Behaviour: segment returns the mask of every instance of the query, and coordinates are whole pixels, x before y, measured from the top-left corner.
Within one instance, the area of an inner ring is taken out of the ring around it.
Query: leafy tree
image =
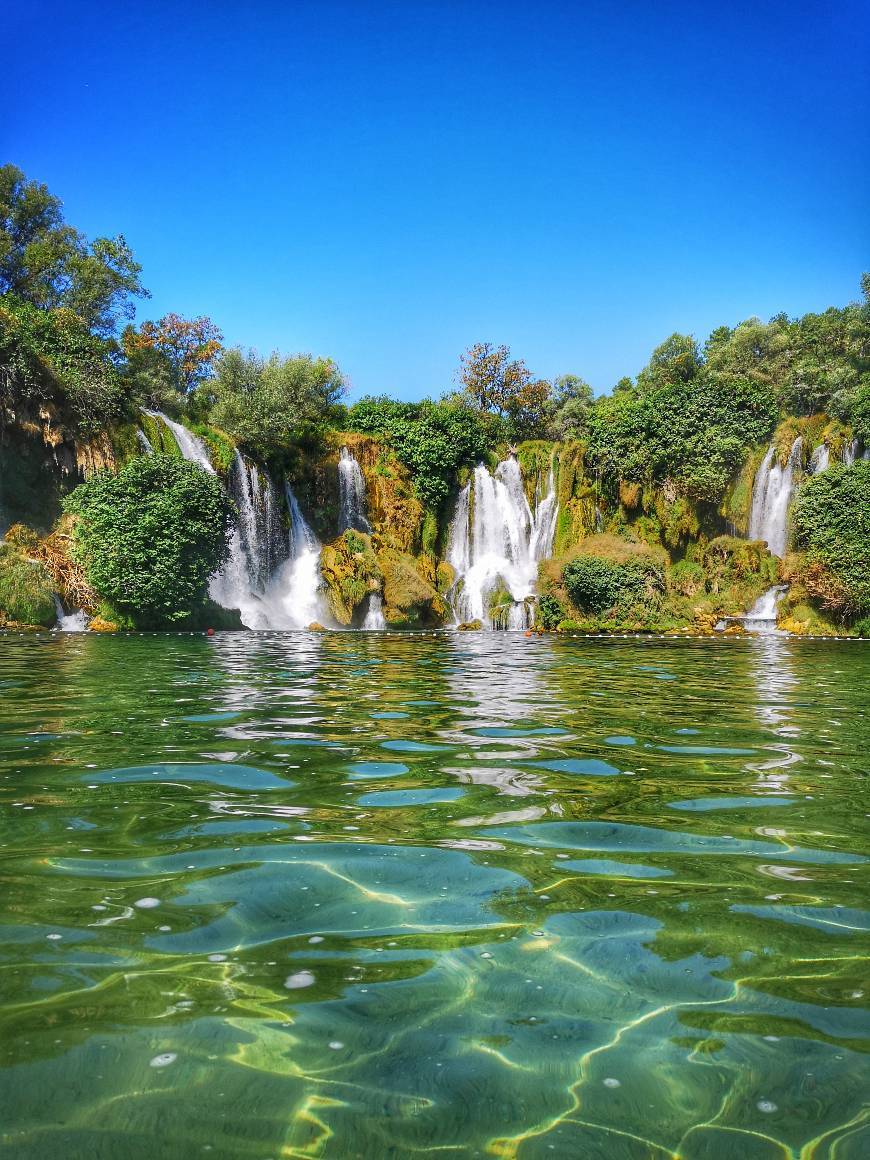
[[[122,414],[125,404],[125,391],[105,341],[92,333],[78,315],[69,309],[42,310],[8,296],[0,301],[0,410],[14,411],[30,402],[56,401],[60,404],[72,426],[81,433],[92,433]]]
[[[711,501],[719,499],[749,447],[766,439],[774,428],[778,409],[772,389],[740,379],[719,380],[702,369],[687,379],[665,380],[640,392],[621,391],[598,401],[590,418],[589,451],[592,462],[607,477],[645,483],[670,479],[692,498]]]
[[[201,382],[212,374],[215,361],[222,349],[223,334],[212,320],[204,316],[189,321],[175,313],[168,313],[156,322],[144,321],[138,330],[128,326],[123,335],[123,348],[134,369],[147,374],[154,383],[169,382],[172,388],[181,395],[187,395]]]
[[[638,390],[642,392],[651,391],[671,383],[691,381],[701,369],[703,362],[698,346],[693,337],[674,333],[663,343],[654,349],[648,364],[638,375],[637,384]]]
[[[811,562],[818,562],[837,579],[841,592],[835,602],[829,599],[828,604],[848,617],[867,615],[870,611],[870,461],[858,460],[849,468],[839,463],[831,465],[825,472],[809,478],[799,489],[792,513],[793,534],[796,546],[805,549]]]
[[[417,493],[427,506],[436,511],[444,504],[454,486],[458,469],[478,462],[485,457],[491,442],[486,426],[477,410],[461,397],[437,402],[426,400],[420,403],[400,403],[387,399],[364,398],[349,409],[348,420],[350,428],[382,437],[390,444],[398,458],[410,469]]]
[[[496,347],[489,343],[477,343],[461,356],[460,379],[470,400],[483,412],[489,412],[506,421],[508,434],[515,439],[530,438],[542,433],[542,428],[548,416],[550,399],[550,384],[544,380],[534,380],[524,361],[511,359],[509,347],[503,345]]]
[[[336,408],[346,385],[340,370],[332,360],[304,354],[287,357],[274,353],[266,360],[253,351],[245,355],[239,348],[224,352],[217,365],[215,378],[205,387],[210,408],[210,420],[251,450],[267,458],[275,452],[286,452],[296,444],[315,444],[328,426],[336,417]]]
[[[549,435],[555,440],[582,439],[587,435],[594,404],[593,389],[579,376],[568,374],[554,380],[552,395],[553,414],[549,426]]]
[[[192,463],[161,454],[133,459],[116,474],[105,472],[95,474],[71,493],[64,502],[65,509],[75,516],[73,558],[84,570],[91,587],[116,610],[129,616],[138,627],[156,627],[184,620],[205,598],[207,581],[226,559],[235,510],[216,477]]]
[[[0,295],[12,295],[21,301],[45,310],[70,309],[96,334],[108,336],[114,333],[119,318],[134,316],[131,298],[148,296],[140,281],[141,269],[123,236],[97,238],[91,244],[80,232],[64,222],[61,201],[42,184],[28,180],[17,166],[9,164],[0,167]]]

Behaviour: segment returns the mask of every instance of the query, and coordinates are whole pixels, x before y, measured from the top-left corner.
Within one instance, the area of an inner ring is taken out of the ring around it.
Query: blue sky
[[[97,4],[80,2],[20,5],[3,15],[5,88],[0,153],[63,197],[69,221],[90,234],[123,232],[137,254],[152,296],[140,316],[210,314],[231,344],[332,355],[351,380],[352,392],[416,398],[452,388],[460,351],[479,339],[507,343],[539,376],[580,373],[600,392],[643,365],[652,347],[677,328],[704,337],[714,326],[756,314],[800,313],[857,298],[860,272],[870,267],[870,6],[863,0],[823,3],[576,3],[392,2]]]

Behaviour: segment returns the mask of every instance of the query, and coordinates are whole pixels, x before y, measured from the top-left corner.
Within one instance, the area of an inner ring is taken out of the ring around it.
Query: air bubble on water
[[[778,1107],[773,1101],[763,1099],[758,1101],[757,1106],[760,1111],[764,1113],[772,1113],[778,1111]]]
[[[105,911],[107,908],[107,906],[103,904],[95,904],[90,908],[95,911]]]
[[[49,933],[46,938],[53,941],[61,940],[63,936],[58,933]]]
[[[619,1079],[612,1077],[607,1077],[602,1081],[604,1086],[613,1089],[621,1087],[621,1082]]]
[[[335,1040],[336,1041],[330,1041],[328,1045],[330,1049],[335,1050],[341,1050],[344,1046],[343,1042]]]
[[[766,1041],[771,1042],[780,1042],[780,1037],[772,1035],[767,1035],[762,1038]]]
[[[494,956],[489,952],[482,952],[480,956],[481,958],[486,959],[490,959]]]
[[[172,928],[167,925],[162,925],[157,928],[160,932],[170,932]]]
[[[208,961],[217,963],[219,962],[223,962],[227,960],[227,956],[223,954],[216,953],[208,955]]]
[[[316,935],[309,938],[308,941],[311,944],[316,944],[320,943],[324,941],[324,937],[322,936]]]
[[[151,1059],[149,1066],[156,1068],[161,1068],[171,1065],[177,1058],[177,1053],[168,1052],[159,1054]]]
[[[298,989],[305,988],[314,984],[315,980],[314,974],[306,969],[287,976],[284,985],[286,989]]]
[[[160,905],[160,900],[153,897],[145,897],[134,902],[134,904],[137,908],[146,909],[154,908]]]

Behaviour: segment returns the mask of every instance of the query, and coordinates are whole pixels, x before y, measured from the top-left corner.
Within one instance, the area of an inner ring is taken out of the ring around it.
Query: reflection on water
[[[443,1156],[850,1160],[870,1154],[865,1099],[868,1079],[866,782],[868,649],[855,642],[528,639],[510,634],[261,634],[103,638],[41,635],[0,637],[0,852],[3,868],[0,1016],[0,1141],[11,1160],[153,1160]]]

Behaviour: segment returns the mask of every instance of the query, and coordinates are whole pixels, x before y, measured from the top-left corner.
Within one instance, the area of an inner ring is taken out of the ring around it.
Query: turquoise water
[[[599,640],[442,632],[435,634],[236,634],[197,636],[0,635],[0,1155],[15,1160],[190,1160],[447,1156],[851,1160],[868,1155],[868,804],[870,647],[859,642],[805,642],[775,637],[727,641]]]

